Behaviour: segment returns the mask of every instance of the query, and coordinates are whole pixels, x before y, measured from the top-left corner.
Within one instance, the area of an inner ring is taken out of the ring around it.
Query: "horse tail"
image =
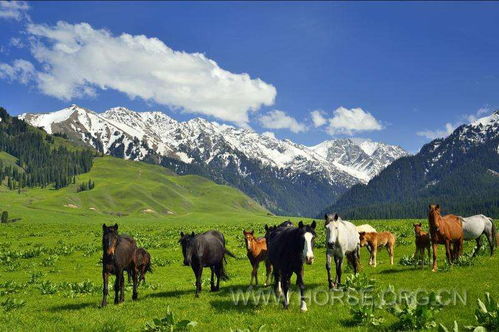
[[[496,227],[494,222],[492,218],[488,217],[485,218],[489,219],[492,225],[492,232],[491,236],[492,236],[491,240],[492,248],[497,247],[498,243],[497,242],[496,231]]]
[[[220,266],[220,276],[221,280],[226,281],[230,280],[229,279],[229,277],[226,273],[226,271],[224,265],[227,263],[225,257],[224,258],[224,262],[223,260]]]
[[[226,254],[233,258],[237,258],[236,256],[227,249],[225,247],[225,254]],[[225,256],[224,257],[225,259]]]

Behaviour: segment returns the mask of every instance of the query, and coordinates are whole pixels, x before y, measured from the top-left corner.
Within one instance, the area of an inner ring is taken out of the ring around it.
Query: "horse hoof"
[[[437,270],[438,269],[434,268],[433,267],[432,272],[437,272]]]

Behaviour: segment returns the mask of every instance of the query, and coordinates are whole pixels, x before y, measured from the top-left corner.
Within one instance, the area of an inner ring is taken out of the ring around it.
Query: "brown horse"
[[[134,266],[138,272],[138,282],[139,284],[142,280],[145,284],[145,275],[147,271],[152,273],[151,262],[151,257],[149,253],[143,248],[137,248],[135,251],[133,260],[134,262]],[[126,269],[128,276],[128,282],[130,283],[132,279],[132,273],[135,271],[132,269],[130,267]]]
[[[429,212],[428,216],[430,235],[433,252],[433,266],[432,271],[437,272],[437,244],[445,244],[447,261],[450,264],[459,257],[462,252],[464,235],[463,232],[462,221],[460,217],[451,214],[443,216],[441,216],[439,204],[435,205],[431,204],[429,207]]]
[[[414,260],[418,259],[424,268],[424,254],[426,249],[427,251],[429,260],[431,259],[430,252],[431,242],[429,233],[422,230],[422,223],[413,224],[415,235],[415,240],[416,250],[414,254]]]
[[[267,245],[265,237],[255,238],[253,230],[249,231],[243,230],[243,234],[245,238],[245,242],[247,251],[247,256],[252,266],[250,285],[251,286],[253,282],[253,278],[255,281],[255,285],[258,285],[258,271],[259,265],[261,261],[265,261],[266,269],[266,280],[264,286],[268,286],[270,279],[269,281],[272,271],[272,267],[269,260],[267,256]]]
[[[135,252],[137,247],[134,239],[128,236],[118,234],[118,225],[110,226],[102,225],[103,233],[102,242],[103,248],[102,269],[103,285],[103,296],[101,306],[103,307],[107,305],[108,285],[108,279],[110,274],[114,274],[116,278],[114,286],[115,294],[114,303],[117,304],[124,301],[124,280],[123,271],[131,271],[133,279],[133,292],[132,299],[137,300],[137,280],[138,272],[134,260]]]
[[[388,232],[359,232],[360,247],[366,246],[370,254],[370,259],[369,264],[376,268],[377,262],[376,260],[378,248],[382,247],[386,248],[390,258],[390,264],[393,265],[394,263],[394,248],[396,239],[392,233]]]

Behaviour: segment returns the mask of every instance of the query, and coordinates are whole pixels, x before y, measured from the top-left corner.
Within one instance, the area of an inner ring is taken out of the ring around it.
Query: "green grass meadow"
[[[319,303],[332,293],[327,288],[323,220],[318,223],[314,265],[305,266],[306,293],[317,300],[308,301],[308,312],[300,313],[294,276],[290,308],[284,311],[278,303],[262,303],[234,304],[232,292],[248,290],[251,268],[247,257],[242,233],[243,229],[254,229],[257,235],[263,235],[263,224],[276,224],[288,218],[273,216],[239,191],[196,176],[177,176],[163,168],[106,157],[96,159],[91,172],[78,177],[75,184],[61,190],[31,189],[18,193],[0,186],[0,210],[9,210],[9,218],[22,218],[18,221],[0,225],[0,329],[12,331],[141,331],[152,319],[164,317],[169,306],[179,320],[187,319],[198,322],[193,331],[257,330],[264,324],[267,331],[368,330],[372,328],[353,324],[348,303]],[[439,271],[434,273],[427,267],[406,266],[398,263],[403,256],[411,256],[414,252],[413,220],[377,220],[368,222],[379,231],[388,230],[396,234],[398,243],[395,249],[395,264],[391,266],[385,249],[378,253],[378,267],[369,267],[367,249],[361,249],[361,273],[374,280],[376,289],[382,290],[393,284],[396,291],[454,291],[466,297],[466,304],[447,305],[437,315],[438,321],[449,327],[456,320],[460,326],[475,324],[474,312],[477,299],[489,291],[496,300],[499,293],[499,254],[489,257],[486,250],[465,266],[445,267],[443,246],[439,248]],[[131,287],[127,286],[124,304],[113,305],[112,276],[107,308],[99,308],[102,296],[101,257],[101,223],[119,224],[120,233],[130,234],[151,253],[154,272],[146,276],[147,284],[139,286],[139,300],[131,301]],[[194,276],[190,267],[182,266],[182,254],[178,241],[180,232],[200,232],[216,228],[227,237],[227,246],[238,258],[228,258],[227,271],[230,279],[221,283],[221,290],[212,294],[209,290],[209,269],[205,269],[203,276],[203,290],[199,298],[194,297]],[[393,315],[382,309],[379,314],[386,320],[376,330],[390,330],[396,321]],[[94,190],[76,193],[76,185],[91,178],[96,184]],[[259,273],[260,284],[264,281],[264,267],[262,263]],[[465,252],[472,252],[474,243],[466,243]],[[346,267],[343,280],[353,273]],[[15,300],[19,305],[4,305]],[[255,291],[271,289],[258,286]],[[301,219],[290,217],[295,223]],[[360,225],[367,221],[353,221]]]

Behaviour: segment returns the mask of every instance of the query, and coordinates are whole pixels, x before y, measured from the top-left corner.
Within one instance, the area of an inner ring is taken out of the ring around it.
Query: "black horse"
[[[298,227],[277,227],[273,230],[269,230],[267,235],[268,243],[267,241],[269,259],[274,269],[274,289],[277,296],[284,295],[283,305],[286,310],[289,305],[289,292],[290,280],[293,273],[297,275],[297,284],[300,290],[301,302],[301,311],[307,311],[307,306],[305,302],[303,276],[304,272],[303,265],[305,261],[308,264],[312,264],[314,259],[313,249],[314,243],[316,223],[314,220],[311,225],[305,225],[300,221]]]
[[[292,227],[295,225],[289,220],[287,220],[276,226],[270,226],[270,228],[267,224],[264,226],[265,232],[265,237],[268,245],[270,234],[278,229],[288,227]]]
[[[190,234],[179,233],[181,237],[179,241],[181,245],[184,259],[184,265],[191,266],[196,278],[196,298],[201,291],[201,280],[202,272],[204,267],[210,267],[211,271],[211,278],[210,283],[211,287],[211,291],[219,291],[220,278],[227,278],[224,269],[225,254],[235,258],[233,254],[225,248],[225,238],[220,232],[211,230],[197,235],[193,232]],[[214,275],[215,274],[217,278],[215,286]]]
[[[115,296],[114,303],[117,304],[124,301],[124,278],[123,273],[126,269],[132,271],[133,281],[133,300],[137,300],[137,278],[138,272],[134,260],[134,255],[137,247],[134,239],[128,236],[118,234],[118,225],[110,226],[103,225],[103,236],[102,240],[103,248],[103,256],[102,261],[103,269],[102,273],[103,279],[103,293],[102,306],[107,306],[108,284],[108,279],[110,274],[116,275],[115,286],[114,284]]]

